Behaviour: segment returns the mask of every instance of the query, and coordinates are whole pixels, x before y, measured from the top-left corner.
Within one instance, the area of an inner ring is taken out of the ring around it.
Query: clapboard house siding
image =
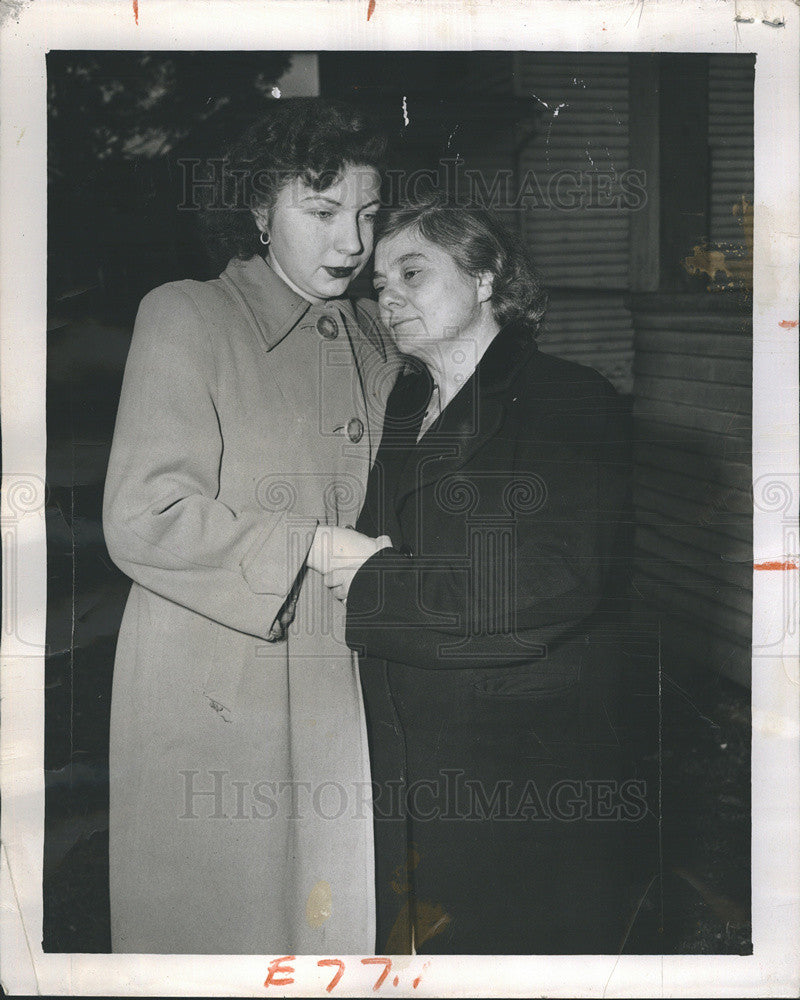
[[[688,660],[719,670],[744,683],[749,683],[752,587],[751,414],[752,325],[749,317],[730,296],[638,296],[635,304],[636,346],[634,371],[636,554],[636,587],[643,596],[668,615],[669,627],[664,630],[664,645]]]
[[[640,594],[661,613],[663,650],[666,658],[721,673],[745,684],[750,684],[752,588],[752,323],[747,290],[751,285],[753,172],[753,56],[634,57],[631,70],[638,90],[658,84],[659,99],[635,108],[632,126],[634,165],[644,165],[658,182],[650,184],[648,208],[635,219],[632,253],[654,245],[659,253],[637,277],[631,301],[635,331],[634,424],[635,585]],[[695,157],[676,157],[671,143],[689,128]],[[699,227],[693,240],[673,221],[679,217],[705,221],[705,237]],[[696,254],[692,271],[687,254]]]
[[[539,338],[540,348],[544,351],[594,368],[610,380],[621,393],[630,394],[632,390],[633,330],[631,316],[622,293],[604,293],[581,290],[569,293],[557,288],[549,288],[550,303]]]

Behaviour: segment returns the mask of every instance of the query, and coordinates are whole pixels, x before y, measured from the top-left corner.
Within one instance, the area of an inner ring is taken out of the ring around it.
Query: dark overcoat
[[[394,546],[377,553],[356,573],[347,598],[347,643],[359,652],[375,790],[378,950],[484,953],[601,952],[618,948],[624,907],[617,863],[621,824],[635,807],[620,798],[618,747],[613,725],[616,699],[617,649],[607,622],[621,570],[619,543],[628,492],[627,424],[621,401],[609,383],[594,371],[539,352],[524,329],[508,328],[496,337],[468,382],[416,444],[432,384],[426,373],[404,373],[389,398],[382,442],[358,527],[368,535],[389,534]]]

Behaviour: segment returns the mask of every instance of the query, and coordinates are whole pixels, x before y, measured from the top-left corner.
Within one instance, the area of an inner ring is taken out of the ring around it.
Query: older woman
[[[126,369],[106,487],[104,525],[110,556],[133,581],[118,642],[112,696],[110,842],[112,943],[114,951],[175,953],[366,952],[374,943],[373,859],[366,732],[355,658],[343,642],[344,612],[305,562],[328,545],[330,527],[355,523],[380,434],[385,396],[392,383],[391,349],[384,343],[370,303],[352,303],[344,295],[371,255],[385,141],[353,109],[317,101],[285,102],[234,145],[225,162],[227,181],[212,207],[215,232],[223,236],[233,258],[218,280],[173,282],[148,294],[139,310]],[[342,528],[342,536],[364,559],[382,543]],[[242,212],[242,190],[253,196]]]
[[[376,249],[375,278],[381,316],[410,362],[389,397],[382,441],[357,528],[367,538],[386,533],[393,543],[362,562],[358,552],[331,565],[312,563],[347,608],[347,643],[359,653],[375,788],[378,949],[387,952],[535,953],[616,951],[620,945],[625,915],[618,862],[624,826],[642,808],[618,781],[618,742],[613,728],[616,666],[613,644],[598,625],[612,592],[618,528],[626,497],[625,429],[615,390],[596,372],[538,352],[534,339],[543,310],[543,294],[521,243],[487,212],[430,200],[391,212]]]

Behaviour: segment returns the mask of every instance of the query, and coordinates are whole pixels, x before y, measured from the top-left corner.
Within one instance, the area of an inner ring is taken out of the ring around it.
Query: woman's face
[[[448,252],[421,236],[414,227],[380,239],[376,249],[374,278],[381,318],[390,329],[400,351],[424,359],[443,342],[458,339],[466,343],[484,319],[488,301],[491,296],[491,275],[471,276],[462,269]]]
[[[353,278],[362,270],[373,249],[373,225],[379,202],[380,177],[373,168],[348,165],[333,185],[318,192],[297,177],[280,189],[269,217],[264,209],[253,211],[257,224],[270,235],[269,252],[288,279],[312,300],[323,300],[343,295]]]

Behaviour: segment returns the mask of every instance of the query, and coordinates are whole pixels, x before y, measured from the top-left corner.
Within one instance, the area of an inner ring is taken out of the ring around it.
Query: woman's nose
[[[334,242],[335,249],[341,254],[349,256],[360,255],[364,249],[364,245],[359,228],[357,219],[342,218],[336,232]]]
[[[379,306],[385,309],[389,309],[400,304],[402,298],[397,289],[387,284],[380,291],[378,295],[378,300]]]

